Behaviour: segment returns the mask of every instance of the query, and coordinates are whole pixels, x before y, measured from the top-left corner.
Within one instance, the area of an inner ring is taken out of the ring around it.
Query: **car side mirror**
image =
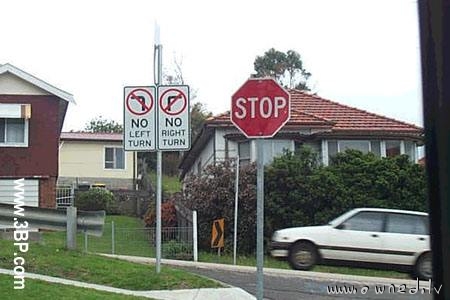
[[[345,229],[346,225],[345,227],[345,223],[342,223],[340,224],[334,228],[339,229],[341,229],[339,230]]]

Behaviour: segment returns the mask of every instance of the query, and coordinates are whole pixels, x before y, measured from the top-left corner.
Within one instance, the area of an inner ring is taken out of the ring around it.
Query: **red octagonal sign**
[[[232,99],[231,112],[230,117],[233,124],[239,129],[249,138],[258,138],[273,137],[284,125],[290,119],[290,94],[286,91],[274,80],[269,77],[264,79],[250,79],[239,89],[233,94]]]

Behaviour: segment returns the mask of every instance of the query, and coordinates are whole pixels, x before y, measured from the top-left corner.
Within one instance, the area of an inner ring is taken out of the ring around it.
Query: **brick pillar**
[[[48,208],[56,208],[56,177],[50,177],[48,178],[39,180],[39,207]]]

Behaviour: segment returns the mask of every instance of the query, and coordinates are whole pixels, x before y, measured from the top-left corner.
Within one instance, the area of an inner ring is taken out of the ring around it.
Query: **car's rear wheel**
[[[298,242],[293,245],[289,251],[289,255],[288,260],[290,265],[293,269],[302,270],[311,270],[318,261],[319,257],[316,247],[312,243],[306,242]]]
[[[413,276],[418,278],[422,280],[428,280],[432,278],[432,256],[431,252],[427,252],[427,253],[422,254],[417,261],[414,268],[414,272]]]

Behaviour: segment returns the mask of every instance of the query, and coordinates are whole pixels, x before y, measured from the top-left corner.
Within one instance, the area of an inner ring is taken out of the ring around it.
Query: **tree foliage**
[[[275,230],[288,227],[325,224],[342,213],[356,207],[375,207],[427,211],[426,179],[424,168],[411,162],[406,155],[389,158],[380,158],[371,153],[366,154],[353,150],[337,154],[331,161],[329,166],[321,165],[318,155],[309,148],[303,146],[297,153],[287,152],[273,161],[265,170],[265,240],[269,240]],[[192,176],[187,178],[182,203],[187,207],[198,212],[200,246],[204,249],[210,249],[211,228],[213,220],[225,217],[225,251],[231,251],[232,247],[234,210],[234,186],[235,172],[233,164],[228,162],[208,166],[202,176]],[[256,226],[256,175],[255,168],[253,164],[240,170],[239,192],[238,251],[242,253],[254,252]]]
[[[289,50],[285,53],[272,48],[265,52],[263,56],[257,56],[254,62],[254,68],[257,73],[253,76],[258,78],[265,77],[272,77],[282,85],[289,88],[293,88],[303,90],[311,90],[306,83],[311,75],[303,66],[303,62],[299,53],[293,50]]]
[[[113,120],[106,119],[101,116],[99,116],[89,121],[85,126],[85,131],[89,132],[100,133],[122,133],[123,131],[123,125]]]
[[[397,156],[392,158],[379,158],[372,153],[364,154],[360,151],[352,150],[337,154],[331,161],[330,166],[325,167],[316,164],[317,155],[307,148],[296,154],[290,153],[275,159],[271,166],[266,170],[266,233],[269,237],[274,230],[287,227],[315,225],[324,224],[344,212],[357,207],[375,207],[427,211],[426,181],[424,168],[411,162],[406,155]]]
[[[212,113],[207,111],[206,110],[204,106],[201,102],[197,102],[192,106],[191,111],[191,128],[192,140],[194,140],[201,131],[204,123],[208,118],[212,116]]]

